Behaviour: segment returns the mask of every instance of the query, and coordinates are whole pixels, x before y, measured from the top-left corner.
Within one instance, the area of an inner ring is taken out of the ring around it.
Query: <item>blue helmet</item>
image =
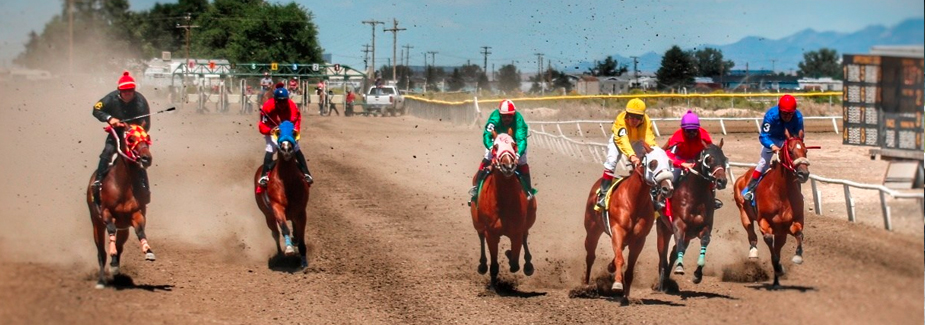
[[[283,99],[288,99],[289,97],[289,93],[287,89],[283,88],[278,88],[274,90],[274,98],[278,100]]]

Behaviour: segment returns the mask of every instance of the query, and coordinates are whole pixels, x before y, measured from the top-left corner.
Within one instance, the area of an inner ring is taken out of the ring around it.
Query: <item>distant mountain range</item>
[[[836,50],[839,55],[868,53],[871,47],[877,45],[925,45],[925,18],[907,19],[893,27],[885,27],[881,25],[873,25],[852,33],[841,33],[828,31],[818,32],[812,29],[807,29],[777,40],[754,36],[749,36],[729,45],[715,45],[705,44],[697,49],[709,47],[716,48],[722,51],[725,60],[731,60],[736,63],[734,69],[744,69],[747,61],[750,70],[755,70],[796,71],[805,51],[816,51],[822,48],[830,48]],[[661,65],[662,53],[649,52],[638,57],[638,69],[642,72],[654,73]],[[621,65],[626,64],[632,72],[633,67],[632,59],[615,53],[614,58]],[[587,71],[589,67],[593,66],[593,62],[581,62],[571,66],[577,66],[577,72]]]

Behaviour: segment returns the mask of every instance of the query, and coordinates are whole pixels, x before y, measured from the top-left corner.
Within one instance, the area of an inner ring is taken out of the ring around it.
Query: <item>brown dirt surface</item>
[[[0,324],[163,323],[167,324],[342,323],[659,323],[766,323],[775,318],[788,323],[923,323],[923,220],[917,206],[894,214],[896,231],[890,233],[874,222],[847,223],[843,206],[828,200],[823,217],[807,211],[804,265],[791,265],[792,237],[785,247],[783,289],[768,291],[769,253],[761,243],[759,262],[746,262],[748,244],[728,189],[719,195],[728,204],[718,212],[703,283],[694,285],[689,276],[674,276],[679,291],[668,295],[650,290],[656,279],[655,233],[651,233],[638,265],[631,302],[627,307],[579,284],[584,267],[582,219],[586,192],[601,172],[600,163],[572,159],[538,146],[531,147],[530,157],[539,208],[530,237],[536,272],[532,277],[509,273],[501,256],[502,291],[487,291],[488,278],[476,272],[480,248],[466,205],[466,190],[482,153],[479,129],[408,117],[305,117],[301,143],[315,178],[308,214],[309,267],[302,272],[272,258],[273,241],[253,198],[252,173],[262,159],[263,141],[255,129],[256,116],[195,114],[189,107],[155,117],[152,129],[154,165],[150,170],[154,198],[148,209],[148,238],[159,260],[146,263],[133,234],[122,259],[124,275],[104,290],[95,290],[96,258],[84,197],[85,184],[97,161],[105,135],[90,114],[91,107],[110,87],[63,83],[55,93],[34,93],[12,86],[0,87],[2,149],[0,176],[5,180],[0,203]],[[868,159],[862,148],[843,147],[834,134],[812,134],[824,148],[812,154],[814,174],[877,183],[883,167]],[[727,152],[735,161],[755,161],[758,149],[753,133],[726,136]],[[609,286],[605,266],[613,253],[605,239],[599,243],[593,274],[599,284]],[[699,245],[691,245],[686,263],[693,266]],[[824,190],[834,198],[844,195],[835,187]],[[155,111],[167,104],[149,98]],[[877,205],[866,219],[879,219]],[[806,184],[803,195],[812,198]]]

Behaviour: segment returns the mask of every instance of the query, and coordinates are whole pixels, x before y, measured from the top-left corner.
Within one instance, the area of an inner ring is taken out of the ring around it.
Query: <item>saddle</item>
[[[622,182],[622,181],[626,179],[625,177],[615,177],[611,185],[608,189],[605,195],[604,203],[604,207],[602,208],[599,206],[595,205],[594,209],[598,212],[605,211],[609,209],[610,198],[612,194],[615,190]],[[596,196],[600,194],[600,188],[595,192]]]

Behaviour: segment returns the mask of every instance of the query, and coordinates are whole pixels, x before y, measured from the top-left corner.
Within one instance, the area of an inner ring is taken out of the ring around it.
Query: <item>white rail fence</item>
[[[581,120],[577,121],[549,122],[530,122],[530,135],[534,144],[564,155],[590,162],[603,162],[607,154],[607,142],[578,141],[570,138],[561,130],[563,125],[574,125],[577,133],[581,138],[586,138],[585,134],[592,131],[582,129],[580,124],[597,124],[604,138],[609,140],[609,134],[603,125],[611,125],[612,121]],[[885,195],[888,195],[896,199],[917,199],[925,218],[925,196],[922,192],[912,193],[906,193],[893,190],[880,185],[865,184],[846,180],[828,178],[810,174],[814,205],[814,211],[817,215],[821,215],[822,207],[822,195],[817,183],[838,184],[843,185],[848,218],[849,222],[856,222],[854,199],[851,195],[851,188],[879,191],[881,208],[885,229],[893,231],[891,210]],[[709,118],[711,120],[719,120],[722,126],[724,120],[756,120],[756,126],[761,118]],[[804,117],[804,119],[832,119],[837,134],[837,124],[836,120],[842,117]],[[751,163],[730,162],[731,166],[747,168],[756,166]],[[676,117],[665,119],[652,119],[662,121],[678,121]],[[735,179],[733,171],[729,169],[729,179]],[[555,128],[552,134],[547,128]],[[653,125],[654,130],[658,134],[657,128]],[[701,121],[708,119],[701,117]]]

